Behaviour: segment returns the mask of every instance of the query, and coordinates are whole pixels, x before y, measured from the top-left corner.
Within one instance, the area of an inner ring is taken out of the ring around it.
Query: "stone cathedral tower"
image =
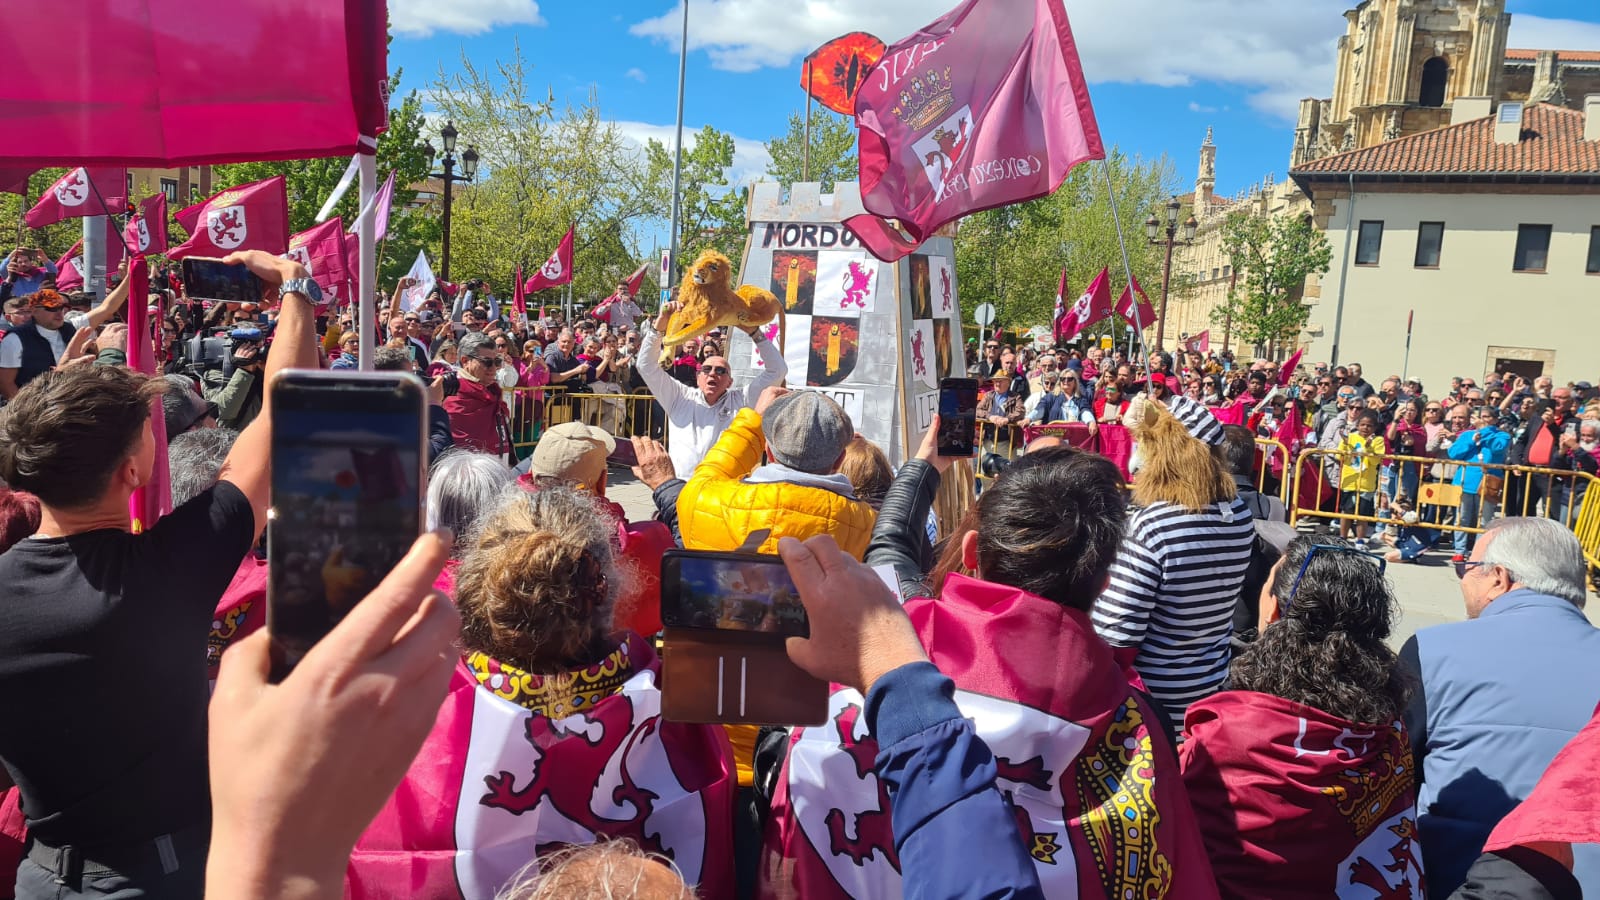
[[[1365,0],[1346,13],[1347,33],[1338,40],[1336,80],[1332,98],[1302,100],[1291,167],[1334,153],[1364,147],[1450,124],[1450,103],[1461,97],[1499,98],[1510,16],[1504,9],[1504,0]]]

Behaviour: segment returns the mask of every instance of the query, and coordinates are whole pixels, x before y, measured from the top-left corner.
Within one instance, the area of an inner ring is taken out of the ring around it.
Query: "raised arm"
[[[932,553],[927,541],[925,524],[943,475],[953,461],[952,457],[939,456],[936,449],[939,418],[935,415],[925,435],[917,457],[905,463],[895,477],[884,497],[864,559],[870,567],[889,563],[895,570],[902,599],[932,595],[926,577]]]
[[[266,522],[270,487],[272,419],[270,382],[278,373],[290,369],[315,369],[318,365],[313,303],[310,298],[297,292],[283,295],[273,343],[268,353],[265,372],[268,388],[264,393],[262,411],[240,435],[223,464],[217,480],[230,482],[244,494],[251,504],[255,517],[255,532],[258,536]],[[278,285],[292,279],[309,277],[306,269],[298,263],[277,257],[263,251],[246,251],[229,255],[224,262],[245,265],[267,284],[269,293],[275,293]]]
[[[127,277],[126,268],[126,261],[119,269],[119,273],[123,276],[118,283],[102,302],[91,310],[88,314],[88,324],[90,328],[98,328],[112,317],[122,306],[126,301],[131,288],[131,279]]]
[[[759,355],[764,369],[753,378],[745,393],[747,403],[752,405],[757,397],[769,387],[784,385],[788,370],[783,354],[764,334],[760,329],[745,329],[753,343],[755,352]]]
[[[653,326],[644,328],[641,347],[637,355],[637,366],[640,375],[652,393],[670,415],[677,408],[693,404],[697,389],[682,384],[661,368],[659,358],[661,347],[661,331],[678,304],[674,303],[664,304],[660,315]]]

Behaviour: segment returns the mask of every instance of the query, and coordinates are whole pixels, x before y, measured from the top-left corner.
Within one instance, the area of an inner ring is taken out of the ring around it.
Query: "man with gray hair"
[[[1460,885],[1496,823],[1528,795],[1556,754],[1588,723],[1600,701],[1600,632],[1585,617],[1585,561],[1577,538],[1563,526],[1546,518],[1500,518],[1480,537],[1470,559],[1456,564],[1469,620],[1422,629],[1401,649],[1401,661],[1419,685],[1406,716],[1418,785],[1417,808],[1430,898],[1447,897]],[[1574,845],[1574,874],[1588,893],[1600,892],[1600,846]]]

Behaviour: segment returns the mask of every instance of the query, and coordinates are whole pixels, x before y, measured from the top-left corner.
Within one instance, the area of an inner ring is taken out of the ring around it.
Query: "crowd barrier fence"
[[[1438,532],[1481,534],[1492,519],[1501,516],[1543,516],[1560,522],[1576,534],[1589,564],[1600,568],[1600,491],[1592,489],[1600,479],[1581,471],[1493,463],[1463,462],[1416,456],[1368,457],[1360,461],[1365,465],[1415,466],[1418,475],[1415,502],[1420,525]],[[1344,489],[1341,476],[1346,466],[1356,462],[1362,454],[1310,448],[1301,453],[1296,471],[1314,474],[1316,491],[1296,491],[1297,502],[1291,507],[1291,524],[1297,524],[1301,518],[1402,527],[1407,523],[1389,510],[1376,508],[1383,485],[1371,492]],[[1476,520],[1469,526],[1457,515],[1465,498],[1462,486],[1455,483],[1455,475],[1464,470],[1479,470]]]
[[[575,421],[597,426],[619,439],[640,436],[652,437],[666,445],[669,439],[664,411],[651,395],[567,390],[562,384],[532,387],[519,386],[511,390],[509,401],[514,448],[520,458],[529,454],[543,432],[554,425]]]

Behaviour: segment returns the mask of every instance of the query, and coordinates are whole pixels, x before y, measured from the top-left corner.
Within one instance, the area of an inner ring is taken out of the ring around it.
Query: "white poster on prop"
[[[959,310],[956,298],[954,274],[950,258],[941,256],[929,257],[930,281],[934,315],[942,317],[959,317]]]
[[[813,387],[805,389],[818,392],[830,398],[840,405],[849,417],[854,427],[859,430],[863,419],[864,411],[864,391],[860,390],[829,387]]]
[[[916,380],[928,387],[937,388],[938,378],[936,373],[933,323],[929,320],[914,320],[910,335],[910,353],[912,374]]]
[[[863,313],[875,312],[879,276],[879,262],[864,252],[840,251],[820,251],[818,255],[816,284],[813,311],[814,315],[850,318],[859,318]]]
[[[412,281],[412,286],[407,288],[402,295],[402,302],[404,309],[409,311],[417,309],[425,300],[435,287],[436,281],[424,251],[420,251],[407,275]]]
[[[811,316],[788,316],[781,336],[780,327],[776,321],[762,328],[773,345],[782,347],[789,374],[786,380],[790,387],[804,386],[809,362],[809,343],[811,328]],[[753,353],[751,362],[754,369],[759,370],[764,369],[760,353]],[[780,335],[784,342],[780,345]]]

